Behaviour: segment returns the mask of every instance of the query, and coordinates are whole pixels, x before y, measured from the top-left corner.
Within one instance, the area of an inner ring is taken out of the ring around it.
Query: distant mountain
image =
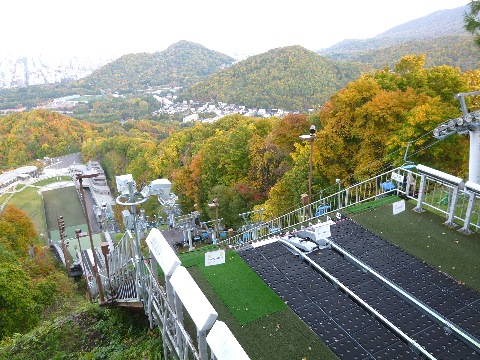
[[[409,41],[395,45],[382,48],[365,50],[351,51],[343,53],[332,53],[325,56],[333,60],[342,61],[357,62],[365,64],[377,69],[381,69],[385,67],[393,68],[400,58],[408,54],[426,54],[426,67],[431,67],[445,65],[454,67],[458,67],[463,71],[480,68],[480,50],[474,41],[471,35],[445,35],[429,39]]]
[[[409,41],[430,39],[441,36],[448,35],[466,35],[468,34],[463,27],[464,23],[464,15],[469,9],[468,5],[453,9],[437,11],[431,14],[415,20],[410,21],[398,26],[392,28],[372,38],[366,39],[356,39],[344,40],[328,48],[317,51],[318,54],[329,56],[336,54],[344,54],[350,52],[362,51],[381,48],[388,47]]]
[[[334,93],[351,81],[357,78],[365,68],[357,64],[342,63],[330,60],[300,46],[291,46],[271,50],[265,53],[251,57],[214,74],[188,88],[181,96],[201,101],[213,100],[259,108],[277,108],[302,111],[322,105]]]
[[[89,76],[78,81],[75,85],[89,89],[98,89],[123,92],[131,90],[138,90],[156,86],[173,87],[190,85],[234,62],[234,59],[226,55],[209,49],[199,44],[186,41],[181,41],[172,45],[165,50],[153,53],[142,53],[125,55],[97,70]]]

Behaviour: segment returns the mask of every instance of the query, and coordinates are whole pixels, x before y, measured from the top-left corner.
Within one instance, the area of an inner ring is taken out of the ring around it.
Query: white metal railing
[[[137,265],[139,261],[142,261],[139,255],[140,249],[138,249],[135,241],[131,233],[127,230],[122,238],[112,252],[108,255],[109,279],[106,275],[106,268],[102,269],[102,273],[104,276],[102,279],[102,284],[106,290],[110,287],[118,294],[118,290],[126,286],[133,286],[135,289],[135,297],[120,298],[116,298],[117,302],[141,302],[141,278],[142,276]]]
[[[150,264],[146,264],[145,268],[147,272],[145,287],[146,294],[148,294],[144,302],[144,309],[150,323],[150,327],[158,326],[162,334],[164,353],[164,359],[171,358],[173,353],[180,359],[200,359],[199,354],[190,336],[185,329],[182,323],[177,317],[176,312],[167,300],[167,296],[164,288],[159,285],[157,279],[158,273],[154,272]]]
[[[114,297],[107,300],[107,304],[121,304],[125,306],[141,303],[149,320],[150,328],[156,326],[161,330],[165,359],[183,359],[208,360],[205,356],[201,356],[196,344],[183,325],[183,316],[179,320],[175,306],[179,306],[176,299],[175,304],[171,304],[168,300],[165,289],[158,282],[158,276],[157,263],[151,259],[144,259],[131,233],[127,231],[111,253],[107,257],[110,277],[107,277],[106,265],[99,272],[103,290],[110,294]],[[91,269],[87,268],[86,278],[92,298],[98,297],[98,288],[94,277],[91,273]],[[135,297],[119,297],[118,290],[124,285],[135,285]],[[212,350],[209,351],[208,359],[216,359],[212,354]]]
[[[364,203],[390,195],[398,195],[411,200],[417,200],[421,181],[421,175],[411,170],[399,167],[343,189],[336,193],[323,198],[278,217],[264,222],[243,232],[238,233],[231,237],[219,242],[219,245],[231,246],[235,247],[258,241],[272,235],[289,231],[328,216],[336,216],[337,212],[346,208]],[[455,187],[440,180],[425,176],[425,190],[422,205],[448,216],[454,197]],[[458,189],[458,195],[453,218],[457,224],[463,224],[466,217],[469,196],[468,192],[462,189]],[[480,227],[480,201],[476,201],[473,208],[473,215],[469,225],[477,231]]]

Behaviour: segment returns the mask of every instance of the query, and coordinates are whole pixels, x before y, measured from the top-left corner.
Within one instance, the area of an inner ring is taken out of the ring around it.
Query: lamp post
[[[216,199],[213,199],[212,203],[208,204],[209,207],[214,208],[215,208],[215,215],[216,217],[215,224],[216,229],[215,230],[215,239],[218,239],[219,234],[218,231],[219,227],[218,218],[218,208],[219,204],[218,202],[218,198],[214,198]]]
[[[338,177],[336,180],[336,182],[338,185],[338,209],[340,209],[341,203],[341,181]]]
[[[93,270],[98,290],[100,303],[104,303],[105,300],[102,286],[100,277],[98,271],[98,265],[96,260],[95,249],[93,242],[91,227],[87,208],[84,193],[83,186],[82,182],[84,178],[93,178],[99,175],[95,173],[90,174],[76,174],[76,178],[79,182],[80,191],[82,200],[82,203],[86,217],[87,226],[93,258]]]
[[[311,125],[310,130],[308,135],[301,135],[298,137],[302,140],[311,142],[310,143],[310,147],[309,164],[309,173],[308,204],[310,204],[312,200],[312,169],[313,165],[312,165],[313,143],[316,136],[316,130],[315,125]]]

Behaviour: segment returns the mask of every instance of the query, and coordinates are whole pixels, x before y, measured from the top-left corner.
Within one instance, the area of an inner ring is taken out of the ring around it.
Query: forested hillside
[[[42,318],[42,312],[48,307],[53,305],[64,296],[72,295],[74,288],[64,272],[60,272],[55,269],[53,257],[46,247],[41,246],[37,239],[37,233],[32,222],[24,212],[13,206],[7,206],[0,214],[0,340],[18,333],[26,332],[39,323]]]
[[[232,63],[234,59],[228,56],[206,48],[202,45],[186,41],[181,41],[172,45],[165,50],[154,53],[145,53],[125,55],[96,71],[91,75],[74,83],[75,87],[81,87],[91,90],[106,90],[124,93],[152,87],[169,87],[188,86]]]
[[[346,39],[326,49],[319,50],[318,53],[326,56],[344,54],[357,51],[364,51],[388,47],[402,43],[417,40],[428,40],[447,35],[469,35],[464,28],[464,15],[469,9],[468,5],[458,8],[438,11],[431,14],[394,27],[386,31],[371,38],[365,39]]]
[[[298,142],[298,135],[307,132],[310,124],[316,124],[318,129],[313,151],[314,173],[313,189],[315,194],[335,183],[335,178],[341,178],[343,186],[359,181],[388,167],[401,165],[407,144],[411,142],[409,160],[429,165],[459,176],[465,176],[467,171],[468,137],[452,136],[438,143],[429,133],[441,122],[460,115],[459,105],[453,94],[480,89],[480,70],[463,72],[457,68],[445,66],[426,68],[424,56],[406,56],[391,69],[380,70],[372,74],[366,74],[351,82],[332,96],[317,115],[288,115],[283,118],[254,118],[237,115],[225,117],[212,124],[198,124],[181,129],[148,121],[133,121],[122,125],[118,122],[102,126],[94,126],[50,112],[37,111],[9,116],[0,121],[2,167],[9,167],[26,164],[27,160],[73,152],[81,145],[84,160],[100,159],[110,179],[119,174],[132,173],[135,179],[153,180],[162,176],[171,180],[185,212],[193,211],[196,203],[204,216],[212,216],[206,204],[216,197],[222,200],[220,206],[223,214],[232,214],[227,223],[234,225],[241,221],[236,214],[251,210],[253,205],[265,206],[271,214],[284,212],[297,205],[300,195],[307,190],[309,144]],[[478,98],[472,97],[469,105],[472,110],[480,108]]]
[[[38,110],[26,113],[18,113],[0,119],[0,169],[6,169],[18,167],[32,162],[37,159],[42,159],[46,156],[50,157],[62,155],[68,153],[78,152],[84,139],[94,137],[95,129],[91,124],[86,123],[49,111]]]
[[[203,81],[191,86],[182,94],[182,98],[191,98],[202,101],[212,100],[243,105],[258,108],[280,108],[293,111],[305,111],[311,108],[318,108],[323,105],[330,95],[337,91],[351,81],[359,77],[366,68],[355,64],[345,64],[332,61],[318,55],[300,46],[293,46],[274,49],[259,55],[253,56],[230,67],[212,75]]]
[[[0,171],[21,166],[32,163],[38,159],[42,159],[46,156],[51,157],[59,156],[80,151],[83,143],[100,138],[106,138],[123,134],[134,134],[140,138],[158,140],[168,137],[168,134],[177,128],[173,125],[163,125],[157,122],[144,121],[128,122],[123,126],[116,122],[103,126],[96,125],[74,119],[70,117],[46,110],[36,110],[32,111],[19,113],[0,118]]]
[[[480,48],[476,46],[471,35],[446,35],[424,40],[415,40],[409,41],[395,45],[374,49],[367,50],[359,49],[347,52],[331,53],[327,55],[329,58],[340,61],[357,62],[367,64],[376,69],[381,69],[386,66],[392,68],[398,60],[406,54],[426,54],[426,67],[446,65],[454,67],[458,67],[462,70],[476,69],[480,68]]]
[[[112,172],[132,172],[137,179],[141,174],[151,181],[160,176],[171,180],[185,212],[193,211],[196,203],[204,216],[213,216],[206,204],[217,196],[219,200],[221,213],[225,215],[227,224],[234,225],[241,221],[236,214],[252,209],[253,204],[265,207],[270,215],[281,214],[297,206],[301,194],[307,191],[309,145],[298,141],[298,135],[308,132],[309,124],[314,123],[319,128],[313,150],[313,188],[315,195],[334,184],[338,177],[344,186],[360,181],[389,167],[401,165],[407,144],[411,143],[408,160],[429,165],[459,176],[466,175],[468,164],[468,138],[454,135],[438,143],[430,134],[439,123],[460,115],[459,105],[453,94],[480,89],[480,71],[462,72],[458,69],[446,66],[424,68],[424,56],[408,56],[399,61],[392,71],[388,69],[360,77],[332,96],[317,116],[291,115],[281,118],[262,119],[239,116],[228,116],[212,124],[199,124],[172,134],[160,144],[138,138],[133,141],[125,137],[101,138],[84,143],[82,151],[86,158],[106,157]],[[472,110],[479,107],[478,98],[470,103]],[[121,159],[133,159],[125,162],[123,168]]]

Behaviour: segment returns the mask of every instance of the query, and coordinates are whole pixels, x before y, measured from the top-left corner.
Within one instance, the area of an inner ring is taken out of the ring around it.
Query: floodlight
[[[150,194],[150,191],[149,186],[145,186],[141,191],[142,192],[140,192],[143,197],[144,198],[148,198]]]
[[[151,182],[148,186],[150,195],[162,197],[163,199],[167,199],[169,196],[171,191],[171,187],[172,185],[170,181],[166,179],[156,179]]]
[[[125,195],[129,194],[128,183],[133,182],[135,187],[135,183],[133,179],[132,174],[125,174],[127,175],[122,175],[116,176],[116,179],[117,191],[123,195]]]
[[[312,136],[308,135],[301,135],[298,137],[302,140],[311,140],[312,138]]]

